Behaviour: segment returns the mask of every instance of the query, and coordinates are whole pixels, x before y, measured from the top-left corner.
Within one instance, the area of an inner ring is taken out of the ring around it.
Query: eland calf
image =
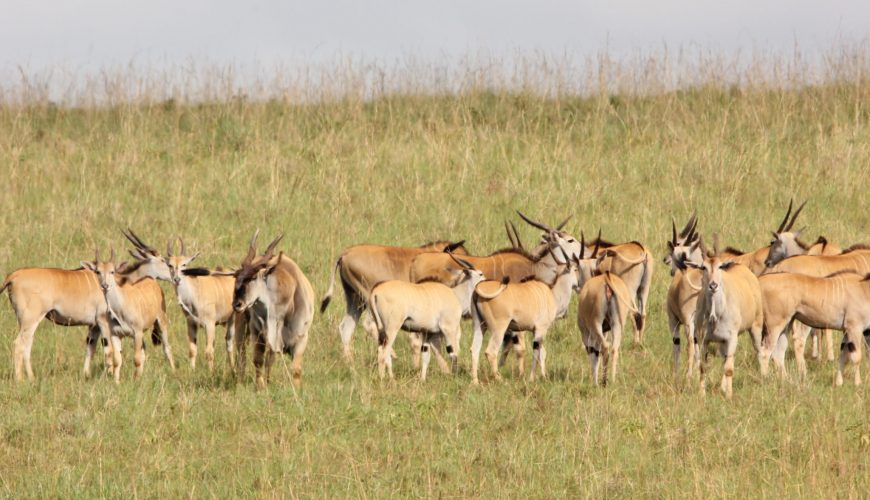
[[[112,322],[112,334],[110,340],[112,344],[112,362],[111,366],[115,382],[120,383],[120,371],[122,363],[121,348],[121,336],[131,336],[134,341],[134,353],[135,377],[142,376],[145,361],[144,340],[144,332],[148,329],[152,329],[152,341],[162,344],[164,355],[174,371],[175,367],[168,336],[168,325],[163,292],[155,280],[146,277],[132,282],[125,273],[128,264],[116,265],[114,248],[112,249],[109,261],[101,261],[97,251],[94,262],[83,261],[82,266],[96,274],[104,294],[109,316]]]
[[[352,360],[351,342],[353,333],[368,303],[371,290],[376,284],[391,280],[410,281],[410,268],[412,260],[419,255],[430,252],[450,251],[459,255],[465,255],[464,240],[454,243],[443,241],[432,242],[416,248],[382,246],[376,245],[357,245],[345,249],[335,262],[329,281],[329,287],[321,302],[321,314],[325,311],[331,301],[333,293],[336,273],[340,278],[346,301],[346,312],[339,325],[339,331],[345,360]],[[367,316],[363,325],[372,337],[377,338],[376,326]]]
[[[479,357],[485,330],[493,331],[485,354],[491,366],[493,376],[500,381],[498,353],[500,347],[504,345],[506,335],[510,333],[518,359],[520,375],[524,376],[524,343],[515,332],[530,331],[534,334],[532,367],[530,375],[531,381],[535,379],[537,366],[540,365],[540,375],[546,378],[546,350],[544,342],[547,331],[556,318],[566,313],[572,292],[579,289],[580,272],[571,260],[567,258],[551,282],[547,283],[530,276],[519,283],[510,283],[510,278],[506,276],[501,282],[492,280],[484,281],[476,285],[473,297],[472,315],[474,335],[471,350],[473,383],[479,383],[478,376]]]
[[[686,377],[691,377],[697,362],[696,340],[694,326],[694,318],[697,308],[697,303],[701,290],[702,273],[697,269],[690,268],[686,265],[687,261],[699,264],[703,262],[704,247],[700,236],[692,232],[677,234],[674,224],[672,240],[668,242],[669,252],[666,260],[671,266],[672,280],[667,293],[667,312],[670,330],[672,334],[673,351],[672,362],[674,376],[676,376],[679,368],[680,350],[680,325],[684,328],[688,354]],[[697,219],[693,217],[696,224]]]
[[[206,335],[205,355],[209,370],[214,369],[214,347],[216,325],[226,325],[226,344],[227,360],[230,367],[234,367],[234,356],[233,341],[237,324],[242,322],[231,306],[235,279],[232,275],[221,275],[222,268],[215,269],[215,276],[210,269],[191,267],[191,263],[198,257],[199,253],[188,256],[184,242],[179,237],[180,247],[180,254],[174,254],[172,244],[168,242],[165,256],[158,253],[156,249],[146,244],[129,229],[124,235],[136,247],[130,254],[147,270],[149,276],[171,282],[187,322],[188,344],[188,355],[191,368],[195,368],[198,350],[197,343],[197,332],[199,327],[204,328]]]
[[[386,371],[393,380],[392,357],[392,346],[400,329],[422,336],[421,380],[426,380],[431,348],[435,348],[436,357],[442,362],[439,346],[442,335],[446,340],[448,354],[455,367],[461,334],[460,323],[463,313],[469,311],[474,288],[485,276],[465,260],[453,257],[464,269],[455,273],[454,280],[447,285],[436,281],[426,281],[415,283],[393,280],[376,285],[372,290],[370,298],[370,307],[378,329],[379,337],[378,360],[379,375],[383,379]],[[446,362],[441,368],[446,368]]]

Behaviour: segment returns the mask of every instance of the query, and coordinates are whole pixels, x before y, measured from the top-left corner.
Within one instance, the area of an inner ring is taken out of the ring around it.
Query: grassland
[[[467,239],[470,251],[484,255],[506,244],[502,223],[518,208],[550,221],[572,214],[569,231],[602,232],[611,240],[641,239],[662,257],[672,215],[681,221],[697,207],[704,233],[719,232],[729,244],[750,249],[766,244],[790,197],[811,200],[801,217],[809,240],[822,233],[840,244],[868,241],[867,182],[870,165],[870,79],[866,70],[805,86],[786,84],[704,85],[666,92],[575,95],[472,87],[455,94],[397,93],[299,103],[292,99],[133,103],[78,107],[39,101],[0,105],[0,235],[0,265],[5,273],[22,266],[74,267],[92,257],[94,245],[122,247],[120,228],[129,226],[155,244],[180,234],[207,265],[236,264],[256,227],[266,236],[286,232],[283,249],[305,268],[319,295],[325,290],[332,260],[344,247],[360,242],[411,245],[438,238]],[[549,333],[550,380],[530,385],[509,374],[506,382],[470,387],[467,372],[451,379],[437,373],[423,386],[412,372],[405,343],[398,345],[397,385],[379,384],[374,367],[374,344],[357,330],[354,366],[341,362],[337,327],[342,301],[314,319],[301,392],[292,390],[286,363],[276,363],[271,386],[262,392],[228,375],[219,352],[217,374],[187,368],[184,323],[171,289],[166,287],[174,351],[181,368],[172,373],[158,351],[150,350],[144,379],[132,382],[129,358],[119,388],[103,378],[85,380],[80,373],[85,331],[43,324],[37,332],[33,355],[36,382],[13,384],[10,364],[0,364],[0,493],[4,497],[414,496],[554,497],[865,497],[870,489],[870,395],[865,386],[832,389],[833,364],[812,363],[806,383],[760,379],[748,342],[740,341],[733,402],[712,393],[702,400],[694,386],[671,378],[671,344],[664,311],[667,271],[660,265],[653,286],[646,346],[625,345],[617,384],[593,389],[572,312]],[[10,306],[0,306],[0,359],[8,360],[17,325]],[[714,381],[721,372],[720,360],[712,360]],[[537,235],[521,225],[527,243]],[[469,367],[466,345],[460,363]]]

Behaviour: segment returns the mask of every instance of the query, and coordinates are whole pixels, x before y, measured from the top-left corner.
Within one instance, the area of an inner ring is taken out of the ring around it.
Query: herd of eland
[[[432,354],[443,373],[457,372],[462,318],[471,319],[473,336],[470,350],[472,383],[479,383],[479,360],[486,332],[490,339],[484,351],[491,378],[497,380],[507,356],[515,356],[520,376],[525,376],[526,332],[531,334],[532,357],[529,378],[546,377],[546,335],[553,324],[566,316],[573,296],[577,295],[577,327],[590,361],[593,384],[615,382],[623,331],[630,323],[636,344],[644,343],[654,260],[648,248],[637,241],[615,244],[601,239],[575,238],[563,229],[568,219],[553,227],[518,213],[525,222],[542,231],[539,244],[526,250],[513,223],[505,223],[511,246],[484,256],[470,256],[463,242],[439,241],[412,248],[371,245],[349,246],[335,261],[320,311],[329,307],[337,277],[344,292],[346,309],[338,328],[344,356],[352,362],[351,339],[358,322],[377,343],[378,376],[393,379],[394,343],[400,331],[408,331],[413,363],[424,381]],[[133,337],[135,377],[144,372],[146,331],[151,330],[151,342],[161,346],[170,367],[174,369],[162,280],[172,284],[187,324],[189,364],[194,369],[198,353],[198,330],[205,330],[205,363],[214,370],[216,327],[225,325],[227,362],[241,377],[245,371],[247,345],[252,344],[256,385],[265,386],[275,356],[289,354],[293,385],[301,385],[303,358],[316,308],[314,288],[296,262],[276,248],[283,237],[278,236],[259,254],[256,233],[238,267],[210,269],[191,265],[199,254],[189,254],[183,241],[169,243],[164,255],[127,229],[133,260],[118,263],[113,248],[105,261],[97,250],[94,261],[82,261],[79,269],[21,268],[8,275],[3,283],[20,327],[12,347],[15,380],[34,377],[30,357],[35,331],[44,317],[61,326],[88,326],[83,372],[90,376],[92,359],[98,345],[103,347],[107,372],[119,383],[122,363],[122,338]],[[794,225],[805,204],[793,211],[792,203],[769,245],[749,253],[719,246],[716,235],[711,249],[704,245],[695,213],[680,231],[673,222],[665,261],[672,277],[667,293],[667,314],[672,337],[674,375],[679,374],[681,326],[688,350],[686,376],[697,380],[704,393],[708,351],[713,343],[724,360],[721,390],[731,398],[738,333],[749,332],[761,373],[766,375],[771,357],[780,375],[785,375],[785,355],[791,339],[799,375],[806,374],[805,349],[809,338],[816,357],[824,338],[829,362],[835,360],[831,329],[843,332],[834,383],[841,386],[846,368],[852,368],[855,385],[860,384],[861,349],[870,345],[870,247],[855,245],[843,250],[821,237],[813,244],[804,243]]]

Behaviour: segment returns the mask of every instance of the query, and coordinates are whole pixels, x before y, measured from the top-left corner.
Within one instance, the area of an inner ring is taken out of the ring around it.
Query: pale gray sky
[[[18,65],[33,73],[58,64],[77,73],[130,63],[152,67],[196,61],[225,64],[294,64],[326,60],[341,54],[388,61],[411,54],[423,58],[443,58],[483,49],[496,52],[539,51],[551,53],[595,54],[606,47],[613,53],[694,46],[730,54],[738,50],[789,51],[796,44],[805,52],[836,46],[838,40],[861,41],[870,37],[870,0],[621,0],[593,1],[442,0],[429,2],[386,0],[315,0],[304,2],[269,0],[232,1],[218,0],[0,0],[0,74],[16,74]]]

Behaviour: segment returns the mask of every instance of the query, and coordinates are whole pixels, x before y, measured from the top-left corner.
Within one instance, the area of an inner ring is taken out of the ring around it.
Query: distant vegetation
[[[719,233],[724,243],[749,250],[767,244],[790,197],[810,200],[801,217],[809,241],[821,233],[841,246],[870,241],[867,193],[870,170],[870,53],[859,45],[812,60],[766,56],[735,63],[714,56],[691,58],[659,54],[618,63],[603,56],[581,67],[535,57],[444,67],[423,64],[385,67],[355,61],[260,79],[242,86],[224,70],[172,73],[162,79],[129,71],[81,80],[64,92],[43,75],[0,89],[0,235],[0,268],[6,273],[23,266],[74,267],[93,256],[94,246],[126,248],[119,229],[129,227],[160,246],[180,234],[206,265],[237,265],[255,228],[267,235],[286,232],[281,248],[301,265],[320,296],[339,251],[354,243],[417,245],[436,238],[466,239],[469,251],[484,255],[507,245],[502,223],[518,209],[553,223],[572,213],[567,229],[618,241],[641,240],[663,258],[672,216],[682,222],[697,208],[703,234]],[[741,496],[862,497],[870,490],[870,424],[867,386],[832,389],[834,365],[811,361],[807,383],[760,378],[748,340],[741,339],[732,402],[713,392],[701,400],[694,386],[671,378],[671,340],[664,311],[667,269],[659,264],[653,283],[646,346],[623,345],[618,383],[593,389],[574,311],[548,335],[548,380],[528,385],[506,370],[506,383],[469,387],[470,324],[463,324],[462,373],[452,379],[435,372],[423,386],[415,379],[404,333],[397,344],[397,386],[379,384],[375,368],[375,344],[359,329],[354,336],[355,364],[342,363],[337,328],[341,306],[314,317],[301,392],[292,391],[287,363],[276,362],[271,387],[257,393],[251,380],[238,382],[226,372],[224,352],[218,353],[216,374],[186,368],[186,328],[172,289],[164,284],[178,369],[172,374],[158,350],[150,349],[143,380],[132,381],[132,363],[125,363],[120,388],[105,379],[83,380],[84,329],[40,325],[34,344],[35,383],[13,384],[10,347],[17,328],[11,307],[0,305],[0,361],[0,459],[2,496],[223,496],[281,494],[288,496]],[[539,234],[521,224],[522,236],[530,245]],[[714,382],[721,364],[711,363]]]

